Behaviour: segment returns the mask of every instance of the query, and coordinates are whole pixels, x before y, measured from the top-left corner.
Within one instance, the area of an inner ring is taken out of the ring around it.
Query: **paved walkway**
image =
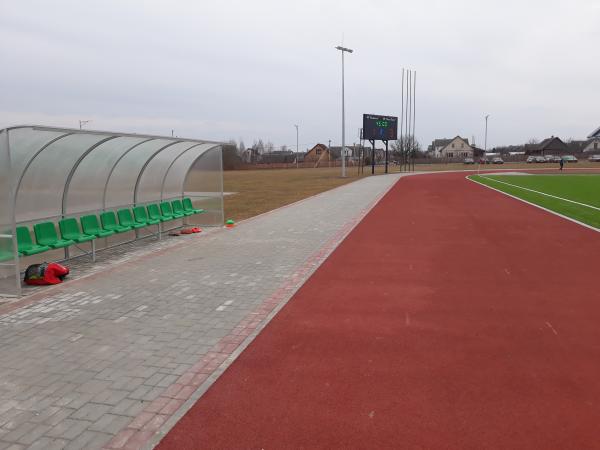
[[[0,316],[0,449],[39,448],[137,448],[154,444],[191,405],[300,286],[371,207],[398,180],[399,174],[367,178],[244,222],[234,229],[221,229],[207,234],[182,237],[182,242],[149,254],[135,256],[53,290],[44,299],[30,298],[25,306],[9,305],[13,310]]]

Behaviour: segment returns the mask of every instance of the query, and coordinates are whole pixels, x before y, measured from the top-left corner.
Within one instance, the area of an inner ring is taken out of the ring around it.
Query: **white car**
[[[592,155],[588,157],[588,161],[593,162],[600,162],[600,154],[596,154],[598,155]]]

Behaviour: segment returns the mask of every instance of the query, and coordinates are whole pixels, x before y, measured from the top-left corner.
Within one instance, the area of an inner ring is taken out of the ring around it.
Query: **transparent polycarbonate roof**
[[[215,224],[222,218],[222,173],[221,144],[217,142],[171,137],[37,126],[19,126],[0,130],[0,279],[12,272],[18,258],[14,237],[15,225],[32,223],[43,220],[58,220],[63,217],[172,199],[186,195],[196,195],[196,201],[205,201],[213,209]]]
[[[6,129],[11,161],[11,181],[15,220],[17,223],[143,203],[159,201],[182,195],[187,174],[196,161],[211,150],[220,149],[220,143],[193,139],[56,128],[37,126],[25,126]],[[216,191],[223,188],[215,185]]]

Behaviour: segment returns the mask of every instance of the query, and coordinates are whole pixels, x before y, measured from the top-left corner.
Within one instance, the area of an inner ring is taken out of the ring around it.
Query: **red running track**
[[[463,173],[404,177],[359,225],[242,354],[160,443],[159,449],[199,449],[382,448],[399,449],[600,449],[600,297],[598,293],[600,234],[465,180]]]

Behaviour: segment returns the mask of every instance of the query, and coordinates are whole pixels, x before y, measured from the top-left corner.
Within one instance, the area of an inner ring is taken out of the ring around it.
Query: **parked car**
[[[563,157],[562,155],[562,160],[567,163],[577,163],[578,161],[578,160],[575,156],[571,155],[564,155]]]
[[[598,155],[592,155],[588,157],[588,161],[593,162],[600,162],[600,154],[596,154]]]
[[[528,163],[532,163],[536,162],[536,156],[529,156],[526,161]]]
[[[535,162],[538,163],[545,163],[547,162],[545,158],[542,156],[536,156],[535,158]]]
[[[492,164],[503,164],[504,162],[502,158],[500,157],[494,157],[492,160]]]
[[[489,160],[485,158],[480,158],[478,162],[480,164],[490,164],[490,160]]]
[[[556,155],[545,155],[544,157],[546,160],[546,162],[560,162],[561,158],[560,156]]]
[[[465,163],[463,164],[475,164],[475,162],[473,158],[465,158],[463,162]]]

